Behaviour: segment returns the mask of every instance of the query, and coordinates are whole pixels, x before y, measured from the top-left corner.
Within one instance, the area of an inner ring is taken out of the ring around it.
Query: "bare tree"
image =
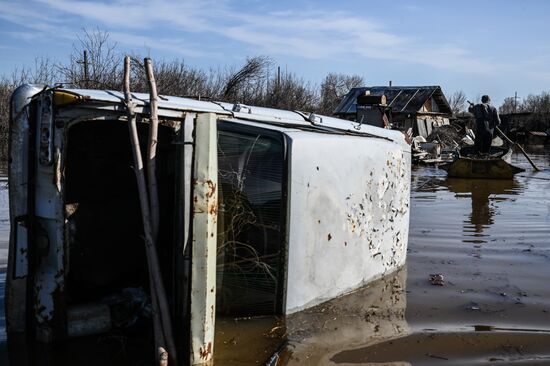
[[[543,92],[538,95],[528,95],[522,102],[519,106],[518,110],[524,112],[528,112],[542,114],[546,114],[550,113],[550,94],[547,92]]]
[[[274,76],[270,81],[268,91],[262,104],[268,107],[293,110],[312,111],[316,111],[319,99],[317,91],[317,86],[308,82],[292,73],[284,72],[278,81],[278,76]]]
[[[76,87],[85,88],[120,89],[123,74],[121,64],[122,57],[116,50],[117,44],[110,41],[108,32],[98,29],[90,30],[84,29],[83,34],[78,36],[78,43],[73,44],[73,51],[69,58],[69,65],[59,64],[58,67],[59,71],[66,82]]]
[[[272,64],[272,60],[266,56],[254,56],[256,57],[248,58],[244,66],[235,72],[231,73],[228,75],[225,87],[222,96],[226,99],[233,99],[240,93],[246,92],[249,88],[255,89],[253,84],[260,82],[266,77],[264,70]]]
[[[35,58],[33,66],[16,69],[12,72],[10,76],[0,76],[0,161],[4,161],[7,157],[9,124],[9,115],[11,95],[16,88],[24,83],[43,84],[50,84],[59,78],[59,76],[52,60],[48,58]]]
[[[8,137],[8,133],[9,125],[8,121],[9,117],[9,105],[11,93],[13,92],[13,86],[9,84],[5,78],[0,79],[0,161],[5,161],[7,157]]]
[[[235,102],[266,107],[317,112],[330,115],[343,97],[353,88],[364,85],[364,80],[361,76],[331,73],[326,76],[320,86],[303,79],[290,71],[274,76],[270,71],[274,61],[266,56],[255,56],[247,59],[242,67],[219,67],[206,70],[188,65],[183,60],[157,61],[155,75],[159,94],[201,98],[230,102]],[[9,102],[10,95],[17,85],[29,82],[52,85],[57,82],[65,83],[69,86],[81,88],[120,90],[123,80],[122,53],[118,51],[118,45],[110,40],[109,33],[96,28],[92,30],[83,30],[82,34],[78,35],[67,63],[57,63],[48,58],[36,59],[33,67],[15,70],[11,78],[0,76],[0,153],[5,160],[7,141]],[[147,92],[148,86],[141,55],[135,53],[132,57],[132,89],[138,92]]]
[[[550,114],[550,93],[545,91],[544,91],[537,95],[530,94],[525,98],[519,102],[513,97],[509,97],[505,98],[503,104],[499,108],[499,112],[502,113],[527,112],[537,114]]]
[[[166,95],[185,96],[198,97],[205,96],[210,93],[208,86],[209,75],[204,71],[187,66],[182,60],[169,62],[161,61],[156,62],[156,76],[159,92]]]
[[[504,114],[515,113],[513,112],[517,111],[516,101],[514,97],[506,97],[503,102],[501,106],[499,108],[499,113]]]
[[[467,98],[466,97],[465,93],[461,90],[460,91],[456,91],[450,96],[449,101],[450,106],[453,113],[455,115],[465,110],[465,106]]]
[[[353,88],[359,87],[365,84],[364,79],[358,75],[347,75],[343,74],[329,73],[321,84],[320,101],[318,109],[318,112],[331,116],[337,106],[346,94]]]

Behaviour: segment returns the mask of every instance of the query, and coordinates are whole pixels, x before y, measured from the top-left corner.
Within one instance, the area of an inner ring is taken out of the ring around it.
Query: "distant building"
[[[337,107],[333,114],[341,118],[352,120],[357,120],[357,98],[365,95],[376,96],[385,96],[385,103],[376,107],[382,107],[386,109],[387,113],[390,117],[392,128],[405,131],[411,128],[414,136],[420,135],[426,137],[431,133],[433,128],[447,124],[452,117],[452,110],[444,94],[439,86],[374,86],[370,87],[353,88],[344,98]],[[368,121],[363,123],[375,124]]]
[[[517,113],[501,114],[500,117],[502,124],[501,128],[508,134],[517,141],[531,145],[543,145],[547,140],[550,133],[550,114],[546,113],[518,112]]]

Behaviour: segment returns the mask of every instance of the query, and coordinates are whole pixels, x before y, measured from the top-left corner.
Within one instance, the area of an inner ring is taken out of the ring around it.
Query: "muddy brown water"
[[[543,171],[534,173],[521,153],[513,155],[513,163],[527,170],[510,181],[447,179],[444,171],[435,167],[414,167],[412,175],[411,217],[407,267],[354,293],[292,316],[287,319],[217,319],[216,365],[260,365],[277,350],[278,365],[485,365],[503,364],[524,365],[550,365],[550,148],[538,150],[528,151],[535,162]],[[5,267],[8,234],[6,180],[4,171],[0,173],[0,269]],[[5,335],[0,331],[0,365],[5,364]],[[430,284],[430,275],[443,274],[443,286]],[[0,327],[4,328],[3,307],[0,311]]]

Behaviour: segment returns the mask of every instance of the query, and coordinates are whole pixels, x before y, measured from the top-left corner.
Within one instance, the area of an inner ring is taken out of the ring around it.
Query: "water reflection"
[[[469,233],[474,232],[473,236],[477,238],[488,236],[485,232],[488,227],[494,224],[494,216],[498,214],[498,207],[495,203],[510,200],[509,195],[517,195],[522,187],[516,180],[496,180],[466,179],[448,178],[443,181],[443,185],[451,192],[455,193],[457,197],[471,197],[471,211],[468,215],[468,219],[464,222],[463,233]],[[486,242],[481,239],[475,239],[475,243]]]
[[[401,337],[411,333],[405,318],[406,302],[406,292],[405,288],[407,272],[405,267],[396,272],[346,296],[332,300],[308,310],[289,316],[286,321],[289,346],[286,365],[319,365],[332,364],[332,359],[336,354],[344,349],[350,349],[374,345],[381,342]]]
[[[517,364],[546,364],[550,359],[550,336],[540,332],[464,332],[464,325],[487,324],[504,327],[531,328],[546,328],[550,321],[550,295],[547,284],[550,253],[548,241],[550,216],[549,171],[534,174],[530,172],[513,180],[498,181],[446,179],[444,173],[434,167],[416,168],[413,178],[410,251],[408,255],[409,272],[404,270],[352,294],[288,318],[286,323],[281,319],[220,319],[216,326],[216,365],[262,364],[285,339],[288,346],[278,354],[282,361],[278,365],[368,364],[377,362],[389,365],[429,365],[448,364],[489,365],[510,362]],[[501,238],[480,260],[472,261],[467,247],[458,245],[464,232],[470,236],[481,235],[473,239]],[[0,205],[0,214],[5,207],[5,215],[0,217],[0,242],[7,245],[8,227],[1,220],[7,217],[7,205]],[[427,279],[430,273],[443,273],[448,281],[445,286],[432,286]],[[2,305],[0,307],[0,365],[7,365],[5,346],[2,342]],[[534,156],[536,164],[544,168],[550,160],[549,148],[544,155]],[[522,166],[530,169],[522,155],[515,154],[515,163]],[[67,364],[77,365],[82,357],[72,353]],[[405,283],[408,277],[409,298],[405,298]],[[497,215],[506,208],[510,210],[505,217]],[[408,321],[404,318],[406,304],[409,308]],[[2,182],[0,171],[0,193],[4,192]],[[0,306],[3,300],[3,291],[0,291]],[[87,364],[100,364],[91,359]],[[425,328],[435,328],[426,333]]]

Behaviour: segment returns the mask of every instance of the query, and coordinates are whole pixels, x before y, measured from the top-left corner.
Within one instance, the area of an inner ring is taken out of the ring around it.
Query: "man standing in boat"
[[[476,131],[475,144],[476,152],[483,154],[489,153],[495,127],[500,125],[500,120],[498,112],[496,108],[490,104],[491,100],[488,95],[483,95],[481,99],[481,104],[474,105],[470,102],[469,112],[474,114],[476,125]]]

